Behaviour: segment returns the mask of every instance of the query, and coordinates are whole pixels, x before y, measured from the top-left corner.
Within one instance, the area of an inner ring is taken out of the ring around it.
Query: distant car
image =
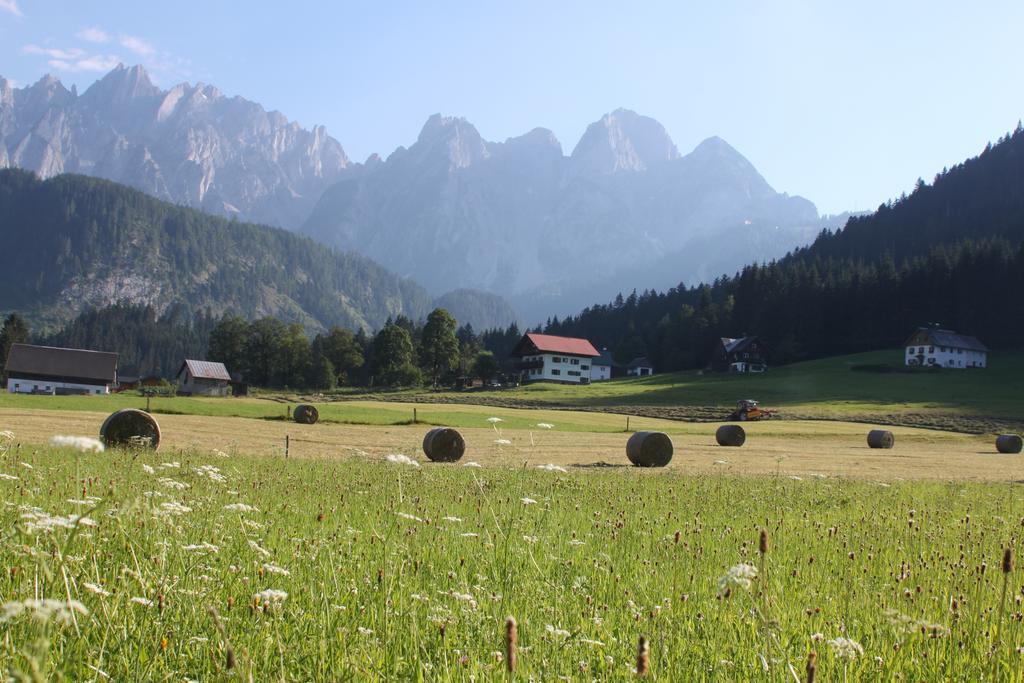
[[[497,380],[491,380],[487,382],[486,386],[489,388],[501,388],[502,384]]]

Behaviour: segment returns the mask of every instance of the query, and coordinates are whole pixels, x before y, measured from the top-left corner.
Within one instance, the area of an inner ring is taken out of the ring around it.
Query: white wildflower
[[[155,474],[156,471],[155,468],[150,465],[143,463],[142,466],[143,471],[148,474]]]
[[[177,490],[185,490],[191,487],[189,484],[175,480],[175,479],[167,477],[160,477],[157,482],[166,487]]]
[[[568,542],[569,545],[574,546],[581,546],[585,544],[585,542],[579,539],[573,539]]]
[[[819,632],[816,632],[810,636],[810,639],[815,642],[819,642],[824,640],[825,638],[823,634]]]
[[[94,583],[87,582],[83,583],[83,587],[91,593],[105,597],[109,597],[113,594],[102,587]]]
[[[259,508],[243,503],[239,502],[225,505],[223,509],[228,511],[239,512],[259,512]]]
[[[549,430],[554,428],[554,425],[550,423],[543,422],[535,424],[538,428],[547,429]]]
[[[158,467],[161,469],[177,469],[181,467],[180,462],[176,461],[167,462],[163,463]]]
[[[549,464],[538,465],[537,469],[548,471],[567,473],[567,469],[556,464],[548,463]]]
[[[366,628],[362,626],[357,626],[357,632],[364,636],[370,636],[375,632],[371,629]]]
[[[222,483],[227,481],[227,479],[218,468],[212,465],[203,465],[193,469],[197,475],[205,477],[213,481]]]
[[[99,524],[90,518],[72,514],[65,516],[52,516],[38,509],[33,509],[25,512],[21,515],[21,519],[25,520],[25,528],[30,534],[39,531],[51,531],[56,528],[72,529],[79,525],[95,527]]]
[[[791,475],[790,477],[789,475],[789,479],[796,481],[803,481],[803,478],[799,476],[795,475]]]
[[[758,574],[757,568],[753,565],[748,563],[741,563],[734,566],[728,570],[727,574],[719,579],[718,584],[720,593],[724,593],[733,587],[740,587],[746,589],[750,588],[753,580],[757,578]]]
[[[24,462],[20,462],[19,464],[23,467],[27,469],[32,470],[34,469],[34,466],[28,463]]]
[[[713,464],[718,465],[724,465],[728,464],[728,461],[724,460],[715,460]]]
[[[491,417],[487,418],[487,422],[494,424],[503,422],[502,418],[496,417]]]
[[[416,467],[420,467],[420,464],[415,460],[403,454],[390,454],[385,457],[385,460],[392,463]]]
[[[180,515],[192,512],[192,508],[173,501],[168,502],[161,503],[159,514]]]
[[[48,621],[52,618],[59,623],[67,623],[72,622],[76,613],[85,616],[89,614],[87,608],[80,602],[76,600],[61,601],[53,599],[28,599],[18,602],[9,602],[0,607],[0,624],[4,624],[24,613],[30,614],[33,619],[42,622]]]
[[[226,453],[218,449],[214,448],[213,450],[212,448],[212,452],[216,457],[225,458],[231,457]]]
[[[570,636],[570,632],[566,630],[558,628],[548,623],[545,627],[546,632],[556,637],[561,638],[566,638]]]
[[[494,442],[497,445],[511,445],[512,441],[508,439],[502,438],[498,438],[500,439],[495,439]]]
[[[538,539],[538,536],[523,535],[522,539],[528,543],[533,544],[537,543]]]
[[[280,606],[288,597],[288,593],[282,590],[272,589],[266,589],[254,595],[254,600],[256,601],[266,609],[276,606]]]
[[[471,538],[475,538],[480,537],[478,533],[469,532],[461,533],[461,537]]]
[[[0,431],[0,439],[10,441],[14,440],[15,436],[14,432],[9,430]]]
[[[140,605],[147,608],[152,606],[152,600],[144,597],[132,597],[130,602]]]
[[[274,564],[266,563],[261,566],[265,572],[275,574],[286,576],[290,576],[290,571]]]
[[[250,548],[262,556],[267,558],[271,557],[271,553],[267,550],[260,546],[260,544],[253,540],[248,540],[248,544]]]
[[[425,521],[421,518],[411,514],[403,512],[396,512],[396,515],[404,519],[421,523]]]
[[[183,550],[190,551],[198,551],[207,552],[213,554],[217,554],[219,551],[219,547],[204,541],[203,543],[199,544],[186,545],[182,547]]]
[[[522,497],[521,501],[524,506],[527,505],[532,505],[537,503],[537,501],[531,498],[527,497]]]
[[[863,647],[857,642],[851,639],[842,637],[838,637],[828,641],[828,643],[837,657],[851,660],[864,655]]]
[[[478,463],[474,461],[469,461],[463,464],[464,467],[480,468],[483,466]]]
[[[5,480],[16,481],[21,479],[14,475],[4,473],[0,473],[0,480]]]
[[[91,437],[81,436],[72,436],[58,435],[51,438],[50,443],[56,447],[68,447],[83,452],[104,452],[104,446],[99,440]]]
[[[447,516],[443,517],[444,521],[460,523],[463,521],[461,518],[452,516]]]

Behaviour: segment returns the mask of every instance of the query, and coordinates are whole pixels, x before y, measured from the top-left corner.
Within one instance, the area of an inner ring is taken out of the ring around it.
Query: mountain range
[[[210,84],[180,84],[165,91],[153,84],[142,66],[118,66],[80,94],[50,75],[25,88],[12,88],[10,82],[0,77],[0,167],[12,166],[33,170],[45,179],[65,172],[98,176],[135,187],[155,197],[226,216],[295,229],[306,218],[324,190],[339,178],[349,162],[340,144],[319,126],[307,131],[278,113],[239,97],[227,97]]]
[[[847,215],[822,218],[811,201],[775,191],[744,156],[719,137],[708,138],[688,154],[681,154],[660,122],[621,108],[592,123],[568,156],[551,130],[540,128],[502,142],[487,142],[470,122],[458,117],[430,116],[414,144],[357,164],[349,161],[341,145],[320,126],[309,130],[242,97],[228,97],[209,84],[179,84],[166,91],[154,85],[143,68],[119,66],[80,94],[51,76],[19,89],[0,77],[0,166],[25,168],[47,178],[63,173],[89,174],[129,185],[155,197],[219,215],[294,229],[325,244],[365,255],[437,296],[450,291],[483,290],[511,301],[527,324],[569,312],[618,292],[710,281],[747,263],[772,259],[811,241],[824,227],[841,227]]]

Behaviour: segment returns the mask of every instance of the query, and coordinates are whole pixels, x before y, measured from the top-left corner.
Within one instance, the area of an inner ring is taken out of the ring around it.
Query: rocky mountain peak
[[[619,108],[590,125],[572,153],[574,164],[578,170],[599,174],[607,174],[625,171],[644,171],[668,161],[678,159],[680,155],[675,145],[661,124],[652,118],[640,115],[633,111]]]
[[[488,146],[474,126],[462,117],[450,117],[435,114],[428,118],[411,152],[431,156],[440,155],[447,159],[450,169],[465,168],[491,156]]]
[[[126,67],[122,64],[118,64],[112,71],[88,88],[82,96],[88,100],[123,105],[139,99],[154,97],[161,93],[160,89],[152,83],[147,71],[140,65]]]

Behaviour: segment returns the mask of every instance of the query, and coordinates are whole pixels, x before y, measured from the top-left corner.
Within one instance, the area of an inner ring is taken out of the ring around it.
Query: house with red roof
[[[517,367],[521,374],[521,381],[526,382],[545,381],[578,384],[589,384],[591,380],[591,365],[593,360],[601,355],[588,340],[536,333],[526,333],[514,349],[511,355],[519,359]]]

